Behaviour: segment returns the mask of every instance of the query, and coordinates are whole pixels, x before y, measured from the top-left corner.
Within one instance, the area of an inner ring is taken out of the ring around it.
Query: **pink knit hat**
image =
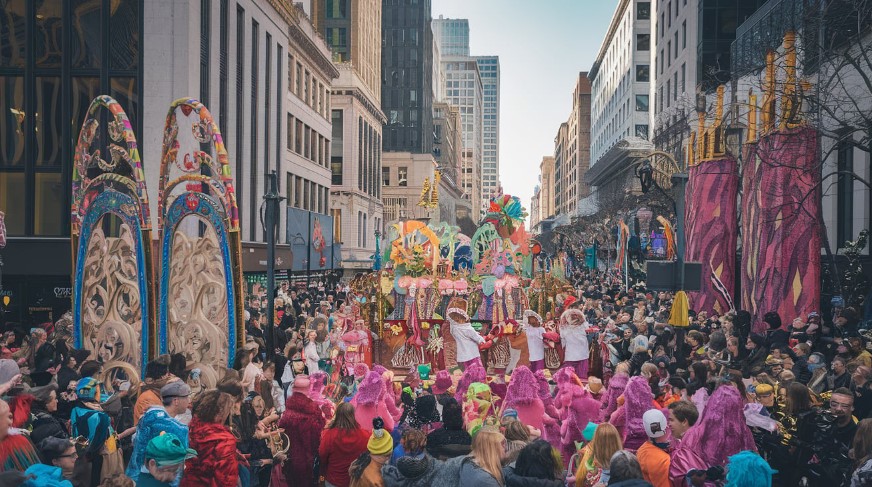
[[[444,394],[453,384],[451,377],[447,370],[441,370],[437,372],[434,384],[431,387],[431,391],[435,394]]]

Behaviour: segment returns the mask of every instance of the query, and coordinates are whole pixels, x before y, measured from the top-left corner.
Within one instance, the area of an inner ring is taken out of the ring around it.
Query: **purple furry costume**
[[[455,398],[459,404],[463,404],[468,389],[471,384],[475,382],[486,383],[487,376],[484,368],[477,364],[473,364],[464,371],[457,385],[455,393]]]
[[[538,387],[538,396],[542,401],[545,408],[545,428],[542,434],[544,439],[553,444],[557,444],[560,440],[560,429],[557,421],[560,415],[559,411],[555,406],[554,400],[551,395],[551,390],[548,380],[545,376],[543,370],[539,370],[534,373]]]
[[[362,429],[372,431],[372,420],[377,416],[381,416],[384,421],[386,430],[392,431],[395,423],[393,418],[389,413],[385,405],[385,388],[383,380],[380,374],[374,370],[367,373],[363,380],[359,385],[357,393],[351,402],[355,407],[355,418]]]
[[[610,422],[623,432],[623,445],[625,449],[636,451],[648,438],[642,422],[642,417],[646,411],[654,408],[652,392],[646,379],[640,376],[634,376],[629,379],[623,394],[625,399],[624,403],[612,416]],[[668,416],[668,410],[664,414]],[[622,424],[623,428],[618,425]]]
[[[607,389],[602,399],[603,408],[601,420],[603,421],[607,421],[612,413],[616,410],[618,406],[617,401],[619,396],[622,395],[629,379],[628,375],[620,373],[611,377],[608,383]]]
[[[743,411],[743,400],[737,388],[722,384],[711,396],[698,422],[686,432],[683,437],[679,448],[695,452],[710,466],[725,465],[729,456],[744,450],[757,451],[753,436],[746,423]]]
[[[534,375],[527,366],[518,366],[513,372],[507,388],[507,392],[503,407],[514,409],[518,412],[518,419],[524,424],[542,431],[544,427],[545,407],[543,402],[539,397],[538,386]]]
[[[575,442],[584,440],[582,432],[589,422],[598,420],[600,412],[600,402],[593,398],[581,385],[573,369],[569,368],[563,368],[557,372],[555,377],[558,387],[558,391],[554,401],[560,406],[560,451],[566,464],[576,451]]]

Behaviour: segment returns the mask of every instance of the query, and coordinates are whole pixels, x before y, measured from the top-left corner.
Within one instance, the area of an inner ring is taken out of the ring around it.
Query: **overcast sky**
[[[578,72],[590,70],[617,4],[616,0],[432,0],[432,16],[437,19],[440,14],[447,18],[466,18],[470,22],[470,55],[498,55],[500,59],[501,83],[500,130],[500,178],[506,193],[519,196],[528,210],[539,172],[539,165],[543,156],[553,155],[555,137],[560,124],[568,119],[571,108],[573,90]]]

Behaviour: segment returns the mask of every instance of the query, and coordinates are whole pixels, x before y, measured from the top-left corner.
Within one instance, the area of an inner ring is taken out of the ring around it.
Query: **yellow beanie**
[[[368,450],[371,455],[389,455],[393,450],[393,441],[391,435],[382,428],[375,428],[373,431],[367,445]]]

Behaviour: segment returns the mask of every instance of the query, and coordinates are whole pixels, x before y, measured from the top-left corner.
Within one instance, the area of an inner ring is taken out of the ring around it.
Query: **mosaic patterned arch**
[[[232,365],[235,349],[242,343],[244,322],[241,303],[241,248],[238,211],[227,154],[220,131],[206,107],[195,99],[183,98],[177,100],[170,106],[166,120],[160,172],[159,206],[159,223],[161,250],[161,265],[159,311],[159,353],[183,353],[191,367],[201,368],[204,387],[213,387],[223,374],[225,367]],[[187,122],[191,123],[191,133],[180,132],[180,126]]]
[[[79,134],[75,155],[72,183],[71,232],[74,262],[73,333],[75,347],[87,349],[105,364],[103,368],[112,374],[112,370],[130,367],[142,371],[152,345],[155,309],[150,248],[151,235],[147,191],[135,136],[128,118],[122,107],[111,97],[102,95],[92,101]],[[101,154],[110,154],[108,162]],[[101,130],[101,120],[107,125]]]

